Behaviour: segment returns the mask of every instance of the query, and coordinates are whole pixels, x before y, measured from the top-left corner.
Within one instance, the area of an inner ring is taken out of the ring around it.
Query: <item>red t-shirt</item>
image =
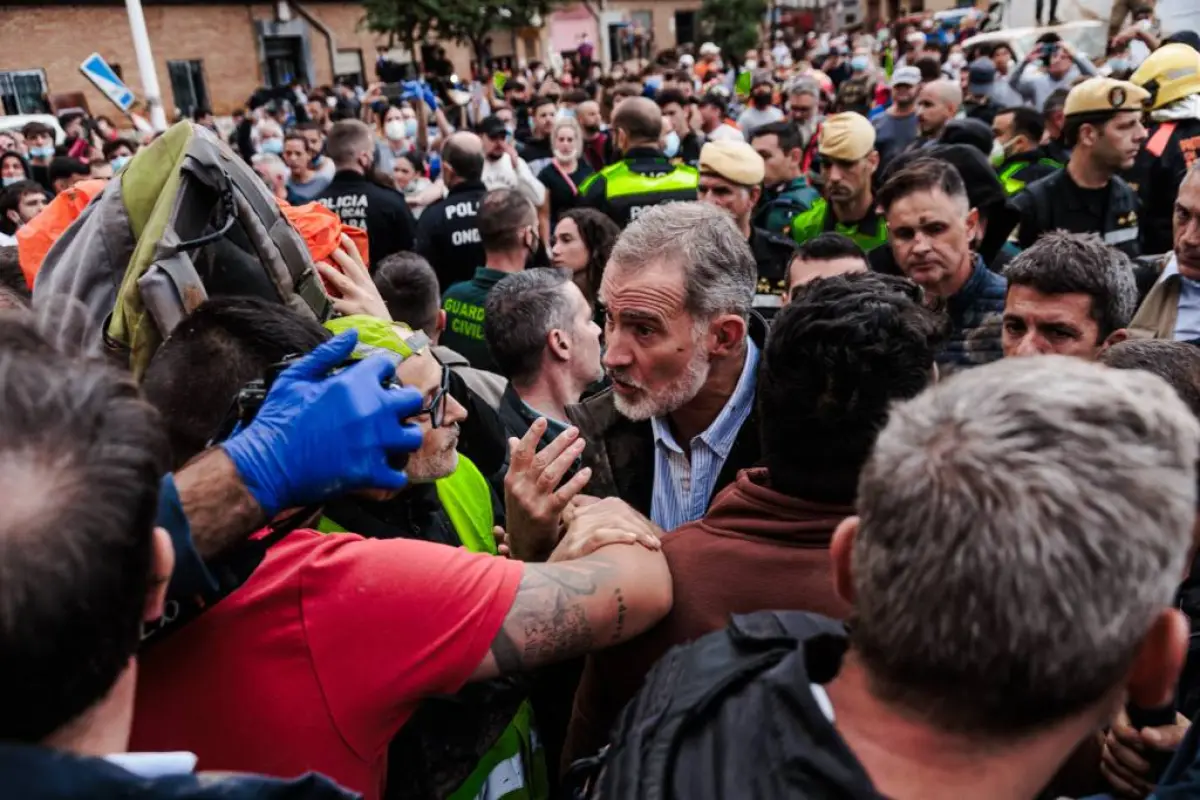
[[[349,534],[327,535],[301,529],[274,545],[246,584],[184,628],[141,654],[131,748],[136,751],[191,751],[199,756],[198,769],[252,772],[287,778],[315,770],[370,799],[382,793],[388,743],[426,695],[459,691],[484,656],[514,601],[523,570],[522,563],[431,543],[407,540],[370,540]]]

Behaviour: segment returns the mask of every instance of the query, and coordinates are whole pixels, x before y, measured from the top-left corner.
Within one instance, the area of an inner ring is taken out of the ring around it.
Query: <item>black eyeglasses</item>
[[[413,416],[430,415],[430,426],[435,429],[441,426],[445,418],[446,399],[449,393],[449,369],[443,366],[440,386],[427,407],[419,409]]]

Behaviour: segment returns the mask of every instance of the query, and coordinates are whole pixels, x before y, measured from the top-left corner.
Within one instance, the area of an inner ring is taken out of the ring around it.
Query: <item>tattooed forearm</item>
[[[614,569],[598,559],[584,563],[546,565],[527,565],[512,608],[491,646],[493,656],[501,673],[509,673],[563,660],[586,653],[595,647],[597,637],[588,614],[588,603],[594,604],[599,585]],[[618,630],[623,623],[624,611],[620,610]],[[623,602],[618,591],[616,598],[623,610]]]
[[[617,587],[613,592],[617,607],[617,615],[615,628],[612,638],[612,642],[620,642],[623,633],[627,608],[621,588]]]

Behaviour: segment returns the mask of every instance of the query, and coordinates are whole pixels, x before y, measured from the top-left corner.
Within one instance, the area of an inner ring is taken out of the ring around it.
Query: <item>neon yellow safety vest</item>
[[[435,481],[438,498],[463,546],[472,552],[496,555],[497,549],[492,531],[494,517],[490,489],[485,478],[475,465],[462,454],[458,454],[458,465],[452,474]],[[318,523],[318,530],[323,533],[344,533],[348,531],[339,523],[324,515]]]
[[[802,244],[826,232],[835,232],[848,236],[867,253],[887,243],[888,235],[886,223],[883,217],[870,214],[867,219],[848,225],[836,221],[826,200],[822,198],[816,201],[812,208],[795,216],[791,223],[791,236],[798,244]]]
[[[1008,166],[998,176],[1003,185],[1006,192],[1009,196],[1015,195],[1025,188],[1027,181],[1019,180],[1016,176],[1019,172],[1034,163],[1040,164],[1057,170],[1063,168],[1062,163],[1046,158],[1040,158],[1035,162],[1019,161]]]
[[[452,474],[436,481],[435,485],[439,499],[464,547],[472,552],[496,554],[497,549],[492,530],[494,518],[490,489],[485,478],[475,465],[463,455],[458,454],[458,467]]]
[[[613,164],[590,176],[579,187],[580,196],[584,199],[584,204],[603,209],[622,229],[646,210],[663,203],[696,201],[699,176],[698,169],[682,164],[673,164],[663,156],[653,158],[628,159]],[[603,179],[603,198],[598,197],[599,190],[592,188]]]

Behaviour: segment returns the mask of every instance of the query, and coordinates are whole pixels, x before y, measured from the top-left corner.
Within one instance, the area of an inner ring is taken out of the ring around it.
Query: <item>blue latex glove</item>
[[[394,374],[394,364],[383,356],[372,356],[331,377],[327,373],[348,359],[357,342],[357,332],[349,331],[325,343],[281,374],[275,381],[263,405],[251,424],[222,444],[253,497],[270,518],[283,509],[318,503],[362,487],[397,491],[406,485],[407,477],[387,464],[387,453],[411,452],[419,448],[423,437],[418,426],[402,424],[422,407],[423,396],[413,388],[384,388],[380,383]]]
[[[422,93],[422,88],[419,81],[407,81],[402,84],[403,92],[402,90],[401,99],[407,101],[418,99]]]
[[[431,111],[436,111],[438,108],[438,101],[436,96],[431,87],[427,85],[423,85],[423,100]]]

